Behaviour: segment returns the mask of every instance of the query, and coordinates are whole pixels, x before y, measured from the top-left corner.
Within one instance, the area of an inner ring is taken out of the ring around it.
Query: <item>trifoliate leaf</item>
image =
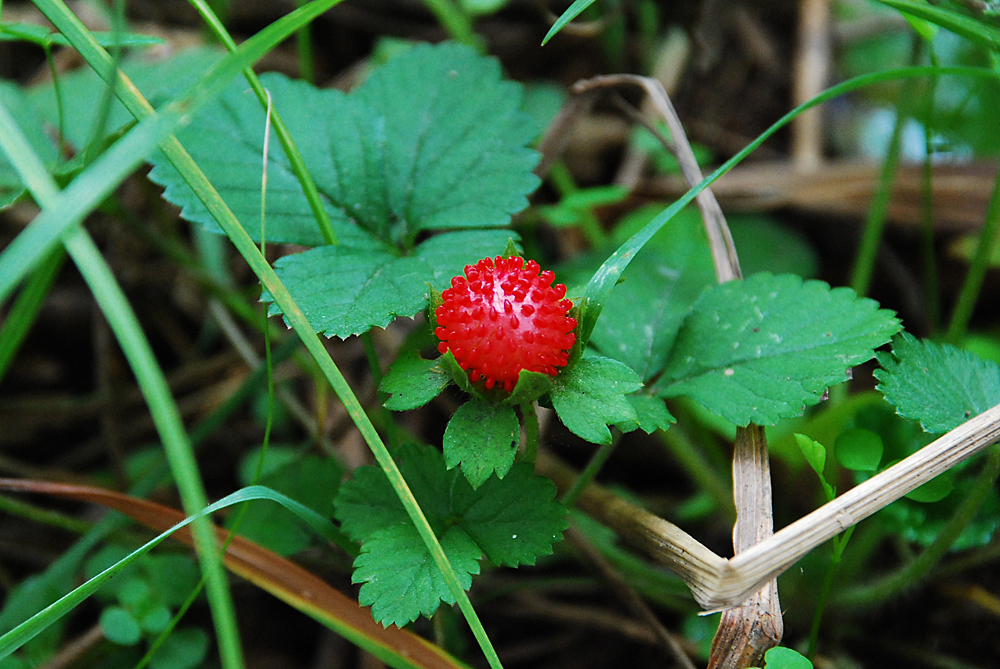
[[[512,234],[506,230],[479,230],[444,233],[431,238],[421,244],[408,256],[400,257],[390,247],[369,237],[332,246],[324,246],[282,258],[275,265],[275,270],[317,332],[343,338],[365,332],[374,327],[385,327],[395,316],[412,316],[427,305],[429,284],[439,290],[448,286],[451,278],[461,273],[465,265],[489,255],[500,253]],[[276,306],[272,305],[271,312],[278,313]]]
[[[924,430],[931,433],[944,433],[956,427],[970,418],[1000,403],[1000,366],[993,362],[981,359],[968,352],[949,345],[942,345],[927,341],[920,341],[905,332],[894,339],[892,353],[880,353],[877,357],[883,369],[874,371],[879,383],[878,388],[902,416],[920,422]]]
[[[533,467],[525,462],[512,467],[503,480],[491,476],[477,491],[466,494],[457,494],[454,508],[461,517],[460,525],[482,550],[493,564],[513,567],[522,564],[534,564],[538,556],[552,554],[552,544],[561,540],[562,533],[568,526],[566,508],[555,499],[557,490],[549,479],[534,475]]]
[[[608,425],[638,425],[639,421],[634,408],[624,396],[642,387],[640,380],[633,370],[616,360],[595,355],[583,357],[557,376],[550,394],[553,406],[562,422],[568,429],[584,439],[593,443],[606,444],[612,440]]]
[[[523,93],[519,84],[501,79],[499,63],[459,44],[436,45],[418,45],[392,58],[349,95],[270,74],[261,77],[312,175],[340,242],[350,241],[353,231],[366,231],[386,243],[407,250],[421,230],[507,225],[510,215],[526,207],[526,196],[539,182],[531,172],[539,156],[526,147],[536,132],[530,117],[518,110]],[[201,112],[178,137],[255,240],[260,236],[260,197],[265,111],[243,83],[234,85],[215,104]],[[280,144],[272,141],[268,159],[267,240],[316,246],[324,243],[313,215]],[[159,155],[150,178],[166,187],[165,198],[181,207],[184,217],[219,232],[215,222],[172,167]]]
[[[471,563],[483,551],[493,563],[514,566],[521,563],[533,563],[536,556],[551,553],[551,544],[559,540],[566,525],[565,508],[555,500],[555,489],[550,480],[534,475],[530,464],[515,465],[502,480],[492,476],[475,491],[457,469],[447,470],[442,453],[432,448],[404,444],[396,452],[400,470],[439,539],[456,542],[452,547],[444,546],[451,560],[454,549],[460,577],[478,571]],[[429,597],[428,591],[438,593],[438,600],[452,601],[441,576],[381,469],[369,466],[357,469],[352,480],[343,484],[335,502],[335,516],[341,521],[343,531],[363,544],[364,560],[355,563],[362,575],[355,574],[355,582],[366,581],[370,587],[366,595],[370,602],[381,601],[385,607],[385,621],[391,622],[434,611],[431,605],[403,609],[404,615],[390,605],[393,597],[401,601],[410,596]],[[432,566],[414,571],[411,577],[398,579],[380,572],[407,569],[406,564],[421,565],[426,563]],[[397,564],[392,562],[405,547],[409,558]],[[475,558],[463,538],[474,541]],[[396,530],[387,537],[382,533],[391,528]],[[457,530],[461,536],[449,538]]]
[[[391,395],[384,403],[385,408],[395,411],[403,411],[417,408],[426,404],[436,397],[451,382],[451,378],[442,368],[438,360],[424,360],[415,350],[399,357],[390,367],[380,385],[380,390]]]
[[[626,399],[635,411],[638,420],[636,424],[627,423],[617,424],[624,433],[637,429],[641,429],[649,435],[658,429],[667,430],[671,424],[676,422],[675,418],[671,415],[662,399],[649,395],[633,393],[626,395]]]
[[[463,473],[473,488],[477,488],[494,473],[501,479],[507,474],[514,461],[520,429],[519,421],[513,407],[487,403],[474,398],[462,405],[452,416],[447,425],[443,440],[443,448],[446,466],[450,469],[460,464]]]
[[[805,407],[819,402],[827,386],[847,380],[847,369],[874,357],[874,351],[901,328],[891,311],[879,309],[875,301],[858,297],[848,288],[832,288],[820,281],[805,281],[794,275],[775,276],[766,273],[712,287],[703,294],[682,326],[662,376],[653,390],[664,397],[687,395],[738,425],[756,424],[773,425],[781,418],[801,415]]]
[[[393,624],[401,627],[422,615],[431,616],[442,600],[452,605],[455,601],[442,575],[413,524],[390,527],[375,533],[364,544],[361,552],[354,564],[353,583],[363,583],[359,593],[359,604],[371,607],[373,617],[385,626]],[[479,573],[480,550],[460,527],[452,527],[439,540],[464,590],[471,586],[471,575]]]

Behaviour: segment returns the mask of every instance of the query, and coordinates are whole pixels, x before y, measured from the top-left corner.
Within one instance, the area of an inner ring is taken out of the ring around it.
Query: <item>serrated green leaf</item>
[[[539,184],[531,171],[539,156],[525,146],[534,138],[534,123],[518,109],[523,92],[518,83],[503,80],[497,62],[459,44],[419,45],[405,51],[374,71],[351,95],[321,89],[274,74],[260,77],[302,153],[341,243],[364,230],[393,246],[409,249],[420,230],[501,226],[527,205],[526,195]],[[252,237],[259,238],[261,170],[265,113],[255,98],[244,93],[245,85],[233,85],[213,107],[204,110],[179,137]],[[324,243],[303,193],[280,146],[273,142],[268,161],[267,240],[317,246]],[[207,211],[161,156],[149,177],[166,188],[164,197],[183,208],[184,217],[218,231]]]
[[[462,405],[452,416],[447,425],[443,440],[443,448],[446,466],[451,469],[461,464],[461,471],[473,488],[478,488],[493,474],[502,479],[508,472],[514,461],[520,429],[519,421],[512,407],[487,403],[474,398]]]
[[[834,454],[840,465],[849,470],[867,472],[873,472],[877,470],[883,454],[884,448],[881,437],[873,431],[861,428],[855,428],[846,431],[839,436],[834,445]]]
[[[878,359],[883,369],[874,371],[879,383],[877,387],[902,416],[920,422],[924,430],[931,433],[944,433],[956,427],[970,418],[1000,403],[1000,366],[991,361],[983,360],[966,351],[947,345],[941,345],[928,341],[919,341],[907,332],[893,339],[892,353],[879,353]]]
[[[626,395],[626,399],[632,407],[638,419],[637,423],[622,423],[617,425],[624,433],[637,429],[641,429],[649,435],[658,429],[667,430],[676,420],[669,411],[661,398],[643,394],[633,394]]]
[[[875,301],[858,297],[848,288],[832,288],[820,281],[806,281],[794,275],[775,276],[766,273],[712,287],[703,294],[682,326],[662,376],[653,390],[664,397],[687,395],[736,424],[774,425],[780,418],[802,415],[805,407],[819,402],[828,386],[847,380],[847,369],[874,357],[874,349],[888,341],[901,327],[891,311],[879,309]]]
[[[703,290],[715,283],[716,279],[707,237],[699,214],[693,209],[686,209],[669,221],[638,253],[611,294],[592,332],[590,343],[603,355],[621,361],[637,372],[644,380],[648,380],[661,370],[683,320]],[[662,206],[653,204],[632,213],[621,221],[615,231],[615,242],[627,238],[662,212]],[[585,283],[604,261],[603,254],[594,254],[560,270],[560,275],[571,285]]]
[[[612,440],[608,425],[638,425],[638,418],[634,408],[624,396],[643,387],[634,370],[615,360],[593,355],[583,357],[557,376],[550,394],[553,407],[566,427],[582,438],[593,443],[606,444]]]
[[[401,627],[422,615],[430,616],[442,601],[452,605],[455,600],[415,527],[411,524],[392,526],[374,533],[364,544],[361,553],[355,561],[352,583],[363,583],[359,593],[359,603],[371,607],[373,617],[385,626],[393,624]],[[471,575],[479,573],[480,550],[460,527],[452,527],[439,540],[464,590],[471,587]]]
[[[568,526],[566,508],[554,498],[558,491],[549,479],[534,475],[534,468],[528,463],[520,463],[511,468],[503,480],[491,476],[475,493],[457,494],[454,506],[456,513],[460,515],[459,524],[477,544],[493,564],[513,567],[522,564],[533,565],[538,556],[552,554],[552,544],[560,540],[563,532]]]
[[[471,564],[483,551],[494,564],[512,565],[533,562],[536,556],[550,553],[552,543],[559,540],[566,525],[565,508],[555,500],[555,488],[549,480],[534,475],[532,467],[526,464],[515,465],[502,480],[492,476],[475,491],[457,469],[447,470],[442,453],[432,448],[405,444],[396,451],[400,469],[433,529],[449,552],[445,539],[457,529],[475,546],[475,554],[458,539],[448,539],[459,543],[464,567],[452,561],[459,575],[476,573]],[[399,620],[433,611],[437,603],[402,609],[391,608],[392,597],[402,600],[419,587],[420,597],[430,598],[429,592],[437,592],[444,601],[452,601],[444,585],[435,585],[440,574],[381,469],[369,466],[356,469],[352,480],[343,484],[335,501],[336,517],[341,521],[343,531],[363,544],[365,572],[354,581],[378,579],[378,569],[396,569],[383,563],[395,558],[381,552],[398,550],[393,541],[411,542],[414,565],[423,559],[429,567],[413,574],[420,582],[403,579],[382,580],[370,596],[382,598],[387,617],[399,616]],[[389,529],[397,530],[384,541],[382,533]]]
[[[390,367],[380,385],[380,390],[391,395],[384,403],[385,408],[395,411],[403,411],[417,408],[426,404],[436,397],[452,380],[441,366],[439,360],[424,360],[416,351],[412,351],[399,357]]]
[[[511,234],[508,230],[476,230],[446,233],[432,237],[421,244],[408,256],[400,257],[389,247],[371,237],[358,237],[350,242],[343,240],[337,246],[323,246],[282,258],[275,264],[276,272],[289,290],[315,330],[328,336],[346,337],[365,332],[374,327],[385,327],[395,316],[412,316],[425,307],[429,298],[427,283],[438,290],[447,287],[452,277],[461,274],[465,265],[503,250]],[[271,313],[279,313],[272,304]]]

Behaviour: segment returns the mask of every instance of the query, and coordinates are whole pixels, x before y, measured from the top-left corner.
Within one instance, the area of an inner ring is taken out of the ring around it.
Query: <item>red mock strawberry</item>
[[[568,352],[575,342],[576,320],[567,316],[572,302],[565,299],[566,285],[552,285],[554,273],[550,271],[539,272],[540,266],[533,260],[525,262],[519,257],[504,258],[499,256],[492,260],[487,258],[465,268],[465,277],[457,276],[452,279],[452,287],[442,292],[443,304],[436,309],[437,326],[435,333],[440,340],[439,349],[442,353],[450,350],[461,367],[474,383],[483,378],[487,389],[499,386],[509,392],[515,386],[521,369],[553,375],[568,362]]]

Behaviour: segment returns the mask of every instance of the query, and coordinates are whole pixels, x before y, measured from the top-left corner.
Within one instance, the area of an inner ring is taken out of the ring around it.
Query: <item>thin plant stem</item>
[[[820,594],[817,600],[809,638],[807,657],[810,661],[814,660],[817,648],[820,628],[824,611],[833,587],[834,579],[845,550],[856,526],[852,526],[846,530],[844,534],[833,539],[833,548],[829,564],[825,575]]]
[[[424,0],[427,6],[452,39],[476,48],[482,51],[482,45],[474,30],[471,18],[463,11],[459,5],[451,0]]]
[[[105,83],[103,88],[97,115],[91,128],[90,137],[84,150],[84,164],[89,165],[102,151],[107,123],[115,97],[114,87],[118,84],[114,74],[118,71],[124,51],[121,46],[121,34],[125,31],[124,4],[123,0],[114,0],[114,9],[110,16],[112,33],[112,44],[110,50],[112,61],[108,66],[108,75],[104,77]]]
[[[962,532],[973,518],[992,489],[1000,470],[1000,446],[994,445],[987,448],[987,457],[982,470],[965,498],[935,540],[916,558],[899,570],[870,585],[860,587],[849,590],[836,600],[838,604],[851,605],[866,604],[883,600],[922,580],[948,551]]]
[[[880,176],[879,182],[866,218],[864,230],[850,281],[851,288],[861,297],[868,294],[892,196],[892,192],[900,160],[903,130],[909,118],[910,103],[915,94],[915,82],[911,81],[904,84],[896,110],[895,122]],[[911,60],[914,64],[920,58],[922,39],[915,35]]]
[[[563,495],[560,500],[567,508],[571,508],[577,499],[591,483],[615,449],[620,439],[620,434],[615,430],[610,441],[597,449],[584,469],[569,488]]]
[[[65,117],[61,81],[52,53],[51,46],[46,44],[43,48],[50,73],[53,79],[53,91],[55,96],[57,116],[57,127],[59,154],[60,161],[66,156],[68,147],[66,142],[65,129]]]
[[[937,331],[941,326],[941,312],[934,239],[934,223],[933,206],[934,202],[933,183],[933,129],[930,123],[934,106],[934,100],[938,77],[932,76],[929,81],[928,91],[925,95],[925,105],[924,116],[927,120],[924,125],[924,142],[925,156],[922,175],[923,207],[921,241],[924,270],[926,309],[932,333]],[[929,46],[929,55],[932,65],[938,65],[938,60],[931,44]]]
[[[13,499],[4,495],[0,495],[0,511],[21,517],[31,521],[41,523],[81,535],[94,527],[93,523],[77,519],[65,514],[40,508],[28,503]]]
[[[980,234],[977,246],[957,303],[949,323],[946,339],[953,344],[960,345],[965,336],[973,311],[981,289],[993,250],[1000,238],[1000,186],[1000,173],[998,173],[982,230]]]
[[[311,28],[307,25],[299,29],[296,34],[296,39],[297,51],[299,62],[299,75],[302,80],[311,83],[315,83],[316,75],[315,77],[314,59],[311,32]],[[297,0],[297,6],[301,6],[308,0]]]
[[[31,275],[0,326],[0,381],[4,377],[32,326],[63,265],[65,258],[65,251],[60,246],[47,255]]]
[[[326,244],[334,245],[339,242],[314,181],[305,164],[290,133],[277,110],[272,110],[271,117],[274,131],[303,190]],[[205,0],[189,0],[202,17],[211,31],[230,52],[237,50],[237,45],[224,26]],[[262,106],[267,108],[269,97],[259,79],[251,67],[246,67],[243,73]],[[308,24],[301,29],[308,30]]]

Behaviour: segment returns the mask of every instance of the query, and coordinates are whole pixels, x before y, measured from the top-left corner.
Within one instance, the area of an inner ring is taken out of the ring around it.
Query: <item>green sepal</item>
[[[514,462],[520,430],[520,424],[514,409],[509,406],[487,403],[473,398],[461,406],[452,416],[446,428],[443,440],[443,449],[446,467],[451,469],[459,465],[463,474],[475,490],[494,473],[501,479],[507,474]]]

